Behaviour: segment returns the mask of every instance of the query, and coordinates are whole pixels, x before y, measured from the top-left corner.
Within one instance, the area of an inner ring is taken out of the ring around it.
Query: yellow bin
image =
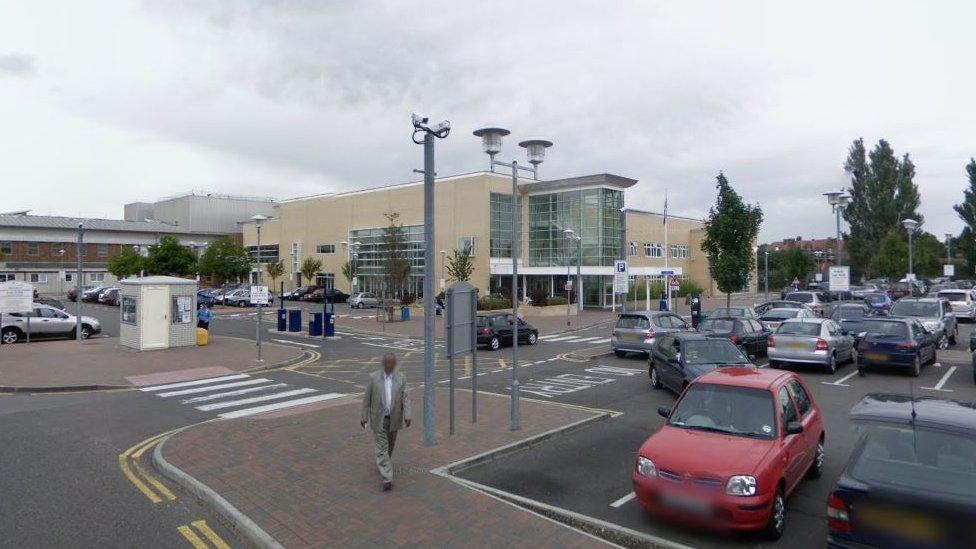
[[[197,346],[207,346],[209,338],[209,333],[207,329],[197,327]]]

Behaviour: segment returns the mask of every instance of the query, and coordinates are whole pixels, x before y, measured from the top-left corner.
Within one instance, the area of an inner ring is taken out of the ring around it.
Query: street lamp
[[[852,197],[843,191],[830,191],[832,192],[823,193],[836,216],[836,229],[837,249],[834,264],[838,266],[842,265],[841,239],[840,222],[841,213],[850,201]]]
[[[567,228],[562,232],[571,240],[575,240],[577,247],[577,255],[576,292],[578,314],[582,314],[582,307],[581,294],[582,290],[581,271],[581,247],[582,239],[580,235],[575,234],[575,231],[571,228]]]
[[[519,392],[520,386],[518,378],[518,265],[520,237],[520,211],[518,189],[518,174],[520,170],[531,173],[533,179],[538,179],[538,165],[544,161],[545,149],[552,146],[552,142],[540,139],[522,141],[518,145],[526,149],[528,161],[533,167],[520,166],[514,159],[511,163],[496,161],[494,156],[501,151],[502,138],[511,133],[506,129],[495,127],[485,127],[472,132],[477,137],[481,137],[483,150],[490,158],[490,167],[493,172],[495,166],[511,167],[512,179],[512,228],[513,232],[512,259],[512,295],[513,317],[511,412],[511,430],[520,430]]]
[[[256,262],[258,266],[256,280],[259,286],[261,282],[261,260],[262,256],[261,247],[261,227],[263,222],[271,218],[260,214],[256,214],[250,218],[255,223],[256,231]]]
[[[446,257],[446,250],[442,249],[439,251],[441,258],[441,267],[440,282],[441,290],[444,290],[446,285],[444,274]]]
[[[769,303],[769,251],[768,246],[764,246],[764,285],[765,301]]]
[[[945,238],[947,254],[947,261],[946,265],[951,265],[951,242],[953,235],[950,233],[945,233]]]
[[[83,276],[84,236],[83,238],[84,228],[83,223],[79,222],[77,228],[77,237],[76,258],[77,266],[76,319],[75,336],[78,343],[82,343],[82,327],[81,323],[82,319],[82,310]]]
[[[60,248],[57,252],[59,256],[59,295],[64,293],[64,280],[65,276],[64,267],[64,256],[66,252],[64,248]]]
[[[906,218],[901,223],[908,232],[909,240],[909,272],[907,277],[910,281],[914,280],[913,257],[913,236],[915,231],[919,225],[919,223],[916,219]]]

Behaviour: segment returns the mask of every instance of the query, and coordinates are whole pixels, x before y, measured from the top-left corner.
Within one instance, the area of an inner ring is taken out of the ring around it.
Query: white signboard
[[[841,266],[839,267],[830,267],[829,272],[829,289],[833,292],[837,292],[850,291],[850,268],[846,266]]]
[[[256,305],[267,305],[269,302],[269,290],[267,286],[250,286],[250,303]]]
[[[823,277],[822,273],[819,273],[819,272],[815,274],[815,281],[817,282],[821,282],[823,281]]]
[[[10,281],[0,283],[0,314],[7,313],[13,313],[28,312],[33,309],[33,286],[27,282]]]
[[[613,290],[615,294],[623,294],[628,293],[629,288],[628,279],[628,265],[626,260],[617,260],[615,264]]]
[[[947,264],[945,265],[944,266],[944,270],[943,275],[949,277],[955,276],[954,275],[954,265],[952,264]]]

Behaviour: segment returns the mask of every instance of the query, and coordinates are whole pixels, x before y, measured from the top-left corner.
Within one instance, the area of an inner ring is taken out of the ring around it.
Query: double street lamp
[[[494,171],[495,166],[511,167],[512,181],[512,221],[513,241],[511,253],[512,257],[512,279],[513,339],[511,405],[511,430],[520,430],[519,392],[520,388],[518,377],[518,326],[519,322],[518,311],[518,265],[520,237],[520,213],[518,186],[518,178],[519,170],[529,172],[533,179],[538,179],[538,165],[544,161],[546,149],[552,146],[552,142],[540,139],[524,140],[518,145],[526,149],[527,158],[532,167],[521,166],[514,159],[511,163],[496,161],[495,157],[501,150],[503,137],[510,134],[509,130],[497,127],[484,127],[473,132],[475,136],[481,137],[483,150],[490,158],[490,171]]]
[[[582,285],[581,277],[582,245],[582,239],[581,235],[577,235],[572,228],[567,228],[563,231],[568,239],[575,241],[577,249],[577,262],[576,285],[577,313],[579,316],[582,312],[582,303],[581,299]],[[566,323],[569,324],[568,318]]]
[[[916,219],[906,218],[901,223],[908,232],[909,242],[909,272],[906,278],[910,281],[914,281],[913,256],[913,237],[915,232],[919,225],[919,223]]]
[[[953,237],[952,233],[945,233],[945,239],[947,255],[947,260],[946,265],[952,265],[951,252],[951,241]]]
[[[843,191],[832,191],[823,194],[827,197],[828,202],[836,216],[836,239],[837,245],[835,265],[839,266],[842,265],[841,240],[840,219],[842,212],[850,201],[852,197]]]

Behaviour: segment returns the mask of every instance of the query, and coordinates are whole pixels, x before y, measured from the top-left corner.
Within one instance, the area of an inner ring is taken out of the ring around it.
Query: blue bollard
[[[277,329],[280,333],[286,331],[287,327],[287,309],[277,309]]]
[[[410,320],[410,312],[409,307],[405,306],[401,307],[401,321],[406,321]]]
[[[329,337],[335,337],[335,314],[332,312],[324,312],[324,336]]]
[[[322,320],[323,313],[315,312],[317,313],[311,313],[311,318],[309,322],[309,336],[321,336],[323,332],[323,318]]]
[[[288,310],[288,332],[302,332],[302,309],[297,309],[295,310]]]

